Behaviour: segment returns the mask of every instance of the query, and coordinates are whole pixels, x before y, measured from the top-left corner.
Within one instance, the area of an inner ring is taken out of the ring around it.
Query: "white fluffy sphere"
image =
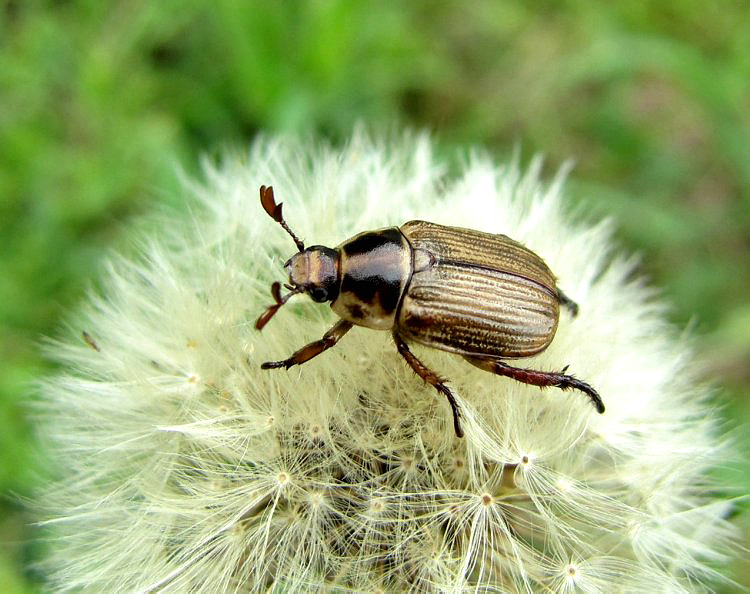
[[[547,186],[539,181],[539,162],[523,174],[515,163],[499,166],[481,153],[463,160],[450,176],[425,136],[408,135],[385,141],[358,132],[342,149],[284,138],[259,139],[248,154],[208,168],[205,184],[191,188],[191,215],[166,218],[143,240],[138,258],[113,258],[99,296],[93,297],[68,338],[52,343],[49,350],[64,370],[43,385],[43,434],[50,440],[61,477],[43,497],[53,535],[48,565],[54,590],[127,591],[476,591],[674,591],[695,589],[716,578],[714,567],[731,548],[732,531],[725,518],[731,503],[717,495],[708,472],[727,455],[705,387],[697,381],[688,343],[666,324],[662,309],[633,274],[633,261],[611,254],[609,226],[574,222],[562,203],[562,174]],[[481,371],[459,357],[414,345],[413,352],[448,382],[463,407],[465,438],[455,438],[448,402],[414,374],[397,353],[389,333],[354,327],[333,349],[292,370],[260,370],[260,362],[285,358],[300,346],[318,338],[337,320],[329,308],[297,295],[258,333],[253,322],[271,301],[270,283],[284,280],[283,263],[295,250],[291,239],[258,204],[258,186],[272,184],[290,227],[308,243],[334,246],[360,231],[398,225],[415,218],[509,235],[540,255],[559,278],[559,286],[581,306],[577,318],[562,314],[557,335],[547,351],[518,365],[545,370],[569,369],[598,389],[608,409],[599,416],[583,394],[525,385]]]

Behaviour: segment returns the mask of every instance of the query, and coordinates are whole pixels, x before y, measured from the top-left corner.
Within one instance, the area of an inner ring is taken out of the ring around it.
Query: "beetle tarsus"
[[[601,414],[605,412],[605,407],[601,398],[596,390],[588,384],[572,376],[561,374],[554,374],[559,376],[562,378],[560,382],[554,386],[564,390],[571,388],[581,391],[588,395],[597,411],[597,412]]]
[[[572,388],[583,392],[590,398],[598,413],[603,413],[605,409],[602,399],[594,388],[585,382],[565,373],[549,372],[513,367],[499,360],[491,358],[472,357],[466,356],[467,360],[478,368],[528,384],[537,386],[542,388],[550,386],[564,390]]]
[[[464,433],[460,423],[460,409],[453,393],[441,382],[435,386],[437,390],[446,396],[448,400],[452,410],[454,429],[456,436],[460,438],[464,437]]]
[[[293,364],[288,362],[291,360],[287,360],[277,361],[270,361],[262,363],[260,367],[265,370],[269,369],[273,369],[283,367],[287,369]]]
[[[353,325],[350,321],[341,320],[328,330],[321,339],[310,343],[297,350],[292,356],[285,360],[265,362],[261,364],[261,369],[273,369],[283,367],[287,369],[295,365],[301,365],[335,345],[341,337],[342,337],[350,330]]]
[[[578,304],[567,296],[561,289],[557,288],[557,295],[560,302],[563,306],[567,308],[572,317],[576,317],[578,314],[579,308]]]
[[[431,385],[439,392],[446,396],[452,409],[454,429],[457,437],[463,437],[464,435],[460,422],[460,409],[455,397],[440,377],[423,364],[410,350],[405,342],[398,334],[394,333],[393,336],[398,351],[414,371],[427,383]]]

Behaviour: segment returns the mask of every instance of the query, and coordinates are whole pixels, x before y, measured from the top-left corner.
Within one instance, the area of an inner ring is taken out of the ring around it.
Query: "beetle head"
[[[305,249],[304,244],[291,230],[282,216],[282,204],[275,201],[272,187],[260,186],[260,201],[265,211],[286,230],[293,240],[299,251],[284,264],[289,276],[289,284],[284,286],[291,291],[282,297],[281,292],[281,284],[277,282],[272,283],[271,292],[275,303],[267,308],[256,322],[256,329],[261,330],[290,297],[306,291],[315,302],[335,301],[339,291],[339,255],[336,250],[322,246],[313,246]]]
[[[313,300],[317,302],[334,301],[338,295],[339,289],[339,255],[336,250],[323,246],[310,246],[303,251],[294,255],[284,264],[288,272],[290,284],[293,288],[298,288],[308,293]]]

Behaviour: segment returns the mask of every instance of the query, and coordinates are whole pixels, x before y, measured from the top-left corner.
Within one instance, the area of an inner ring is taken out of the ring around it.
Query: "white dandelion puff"
[[[39,411],[60,478],[42,496],[51,538],[46,568],[55,591],[343,591],[528,592],[675,591],[705,588],[733,552],[734,532],[726,518],[733,504],[711,480],[711,469],[729,455],[705,387],[697,381],[689,345],[665,323],[662,308],[633,276],[634,260],[611,254],[609,224],[588,225],[571,219],[562,202],[563,174],[546,186],[539,179],[539,160],[523,174],[516,163],[500,166],[478,153],[463,161],[456,176],[433,154],[429,138],[415,134],[381,142],[359,132],[341,150],[285,138],[257,140],[249,154],[207,167],[204,185],[186,184],[196,197],[189,216],[174,216],[153,229],[135,258],[114,257],[97,295],[72,324],[73,335],[50,343],[49,352],[64,370],[44,383]],[[540,254],[557,276],[560,287],[581,306],[577,318],[563,313],[551,347],[523,364],[541,370],[568,369],[598,389],[607,408],[600,416],[581,392],[532,387],[482,371],[456,356],[413,345],[414,352],[452,388],[461,408],[465,438],[456,438],[447,400],[417,378],[397,353],[389,334],[356,327],[329,351],[291,370],[260,370],[261,362],[282,358],[321,336],[337,319],[329,307],[293,296],[260,333],[253,324],[272,302],[270,283],[284,280],[283,262],[295,251],[289,237],[257,204],[258,187],[272,184],[290,227],[305,243],[333,246],[363,230],[399,225],[414,218],[508,235]]]

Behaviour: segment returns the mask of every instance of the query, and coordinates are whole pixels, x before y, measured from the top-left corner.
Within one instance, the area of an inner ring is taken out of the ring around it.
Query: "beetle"
[[[272,187],[260,186],[260,200],[265,211],[289,233],[299,250],[284,265],[290,280],[284,285],[290,292],[282,297],[280,283],[275,281],[270,289],[275,302],[260,315],[255,326],[260,331],[293,294],[307,293],[316,303],[330,302],[330,306],[341,319],[319,339],[299,349],[287,359],[262,363],[261,369],[287,368],[304,363],[335,345],[354,325],[391,332],[397,349],[410,367],[427,383],[447,397],[452,410],[455,434],[462,438],[461,415],[456,399],[441,377],[426,366],[409,350],[408,341],[460,355],[478,368],[534,386],[578,390],[586,394],[600,414],[606,410],[600,396],[591,385],[565,373],[567,366],[559,373],[514,367],[503,360],[537,355],[549,346],[557,330],[561,304],[575,317],[579,307],[557,287],[554,275],[538,255],[507,236],[413,220],[400,226],[362,232],[333,248],[317,245],[305,248],[303,242],[293,233],[282,216],[282,203],[276,204]]]

